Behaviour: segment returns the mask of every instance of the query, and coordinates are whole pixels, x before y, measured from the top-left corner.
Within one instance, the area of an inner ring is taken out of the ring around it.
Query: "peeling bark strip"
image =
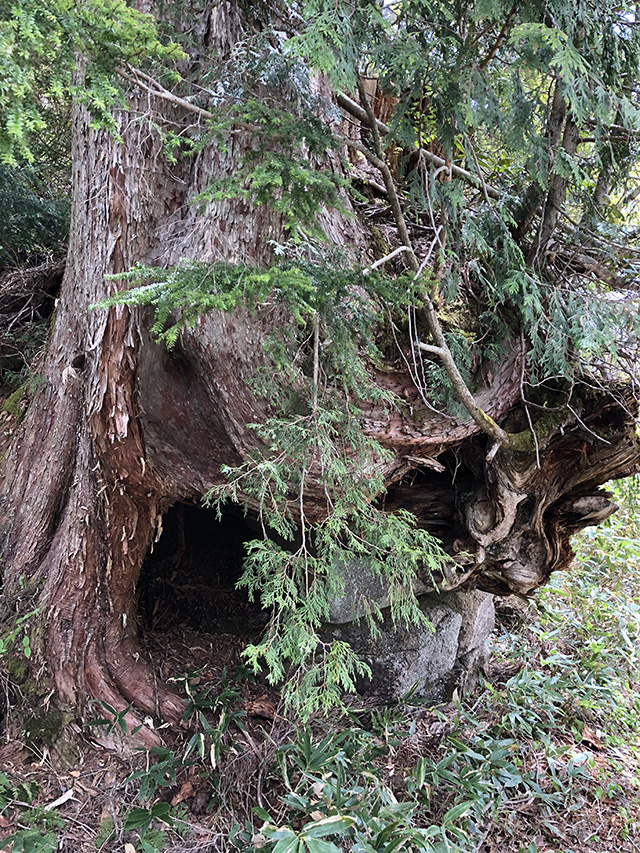
[[[172,265],[183,259],[269,264],[271,240],[281,239],[284,224],[275,212],[236,200],[211,201],[204,212],[192,203],[212,179],[231,175],[251,142],[250,134],[230,134],[224,151],[211,146],[196,159],[169,164],[148,116],[180,117],[181,104],[172,103],[149,85],[145,94],[131,97],[136,110],[118,117],[122,142],[90,128],[90,117],[80,105],[75,107],[73,125],[73,205],[69,254],[55,322],[42,372],[44,378],[8,455],[0,478],[0,546],[4,576],[3,616],[39,606],[42,640],[35,654],[46,666],[61,701],[84,711],[89,696],[107,701],[119,711],[132,702],[138,712],[178,723],[183,702],[162,684],[138,644],[134,596],[141,566],[164,511],[178,500],[198,500],[213,483],[222,483],[221,466],[238,464],[255,445],[256,436],[246,425],[269,416],[269,402],[255,397],[249,384],[265,359],[259,344],[276,318],[270,308],[206,316],[169,352],[150,341],[148,313],[135,309],[89,310],[118,285],[104,276],[120,273],[136,264]],[[411,416],[369,408],[364,414],[366,431],[394,453],[382,469],[389,492],[381,498],[389,511],[405,506],[455,554],[458,571],[445,579],[449,588],[472,582],[491,592],[528,594],[571,560],[570,535],[585,525],[603,520],[614,508],[599,485],[638,470],[640,452],[635,434],[636,401],[622,388],[613,396],[580,390],[563,420],[534,422],[535,442],[520,401],[523,353],[517,343],[472,399],[474,407],[511,438],[487,460],[487,425],[459,420],[424,406],[408,374],[389,366],[378,382],[404,396]],[[366,229],[353,218],[326,213],[322,227],[336,244],[349,247],[368,266]],[[205,13],[213,49],[227,50],[231,34],[242,31],[232,4],[218,4]],[[306,515],[318,518],[324,501],[320,476],[307,490]],[[443,348],[436,316],[431,327],[436,347]],[[147,744],[158,738],[147,726],[141,732]]]

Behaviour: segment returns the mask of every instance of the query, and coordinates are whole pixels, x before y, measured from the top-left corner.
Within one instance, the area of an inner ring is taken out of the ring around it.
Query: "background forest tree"
[[[72,96],[72,206],[68,257],[57,310],[29,408],[4,462],[0,490],[4,617],[8,622],[31,612],[32,647],[61,701],[83,710],[88,695],[175,722],[184,705],[159,683],[138,648],[135,590],[142,564],[169,507],[179,501],[237,502],[261,525],[265,535],[250,546],[243,581],[274,614],[264,638],[248,649],[248,660],[280,679],[289,663],[313,664],[298,696],[334,699],[362,667],[341,642],[316,651],[341,564],[355,554],[388,582],[395,619],[409,624],[421,621],[414,588],[425,577],[448,590],[471,582],[490,592],[528,594],[571,559],[570,534],[605,519],[615,508],[599,485],[636,471],[637,226],[634,210],[639,116],[637,108],[638,40],[635,13],[611,3],[431,4],[310,3],[275,6],[235,3],[151,8],[154,18],[116,2],[24,4],[3,9],[1,155],[14,176],[30,163],[50,105]]]

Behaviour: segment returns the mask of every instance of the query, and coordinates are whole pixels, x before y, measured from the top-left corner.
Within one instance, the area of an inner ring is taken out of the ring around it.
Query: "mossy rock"
[[[47,709],[41,708],[25,720],[24,727],[25,742],[28,747],[40,749],[44,746],[51,747],[55,744],[66,721],[63,714],[52,706]]]
[[[13,681],[21,685],[25,683],[28,677],[29,669],[27,660],[22,656],[15,655],[8,658],[6,664],[8,673]]]
[[[376,225],[371,228],[371,241],[375,257],[378,259],[385,257],[391,252],[391,245],[382,232]]]

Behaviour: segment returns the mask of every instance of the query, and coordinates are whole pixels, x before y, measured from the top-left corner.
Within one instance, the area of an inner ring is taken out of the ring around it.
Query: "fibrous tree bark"
[[[135,591],[143,560],[160,529],[162,516],[176,501],[198,501],[211,485],[225,482],[220,466],[240,463],[258,439],[248,425],[270,415],[269,401],[256,395],[249,382],[266,360],[260,344],[273,322],[282,322],[281,310],[264,304],[255,312],[212,313],[183,331],[173,351],[152,340],[148,309],[118,307],[107,310],[92,307],[119,287],[117,276],[139,263],[167,267],[183,259],[268,264],[285,226],[280,214],[239,199],[193,203],[212,179],[231,174],[252,142],[250,131],[228,133],[224,150],[211,142],[194,158],[168,159],[155,126],[158,120],[192,123],[195,119],[178,104],[134,88],[129,110],[117,116],[122,142],[94,127],[83,105],[75,106],[73,118],[73,206],[67,266],[39,385],[2,468],[0,483],[0,546],[2,551],[4,617],[38,607],[39,652],[60,700],[83,711],[88,697],[104,700],[120,711],[132,702],[136,712],[177,723],[183,702],[162,684],[139,647]],[[488,456],[492,441],[472,419],[449,416],[425,405],[407,370],[391,364],[376,379],[405,399],[410,417],[371,407],[364,413],[365,430],[393,453],[385,464],[385,509],[410,508],[423,527],[437,535],[457,562],[441,579],[446,589],[472,583],[489,592],[529,594],[572,560],[570,536],[585,525],[599,523],[615,509],[600,484],[637,471],[640,455],[635,429],[636,402],[630,386],[574,389],[569,406],[531,408],[523,399],[526,346],[516,337],[499,366],[478,369],[476,405],[515,439]],[[350,247],[355,259],[370,264],[368,231],[356,218],[325,213],[324,229],[335,244]],[[240,28],[231,5],[217,4],[199,25],[222,54]],[[308,514],[321,513],[310,488]],[[141,735],[153,743],[156,735],[145,726]]]

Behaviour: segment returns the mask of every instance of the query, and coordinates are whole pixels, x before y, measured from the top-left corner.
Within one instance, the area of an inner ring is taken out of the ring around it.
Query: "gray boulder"
[[[395,627],[390,616],[386,591],[379,578],[360,568],[354,560],[344,571],[344,593],[330,604],[331,624],[326,627],[330,636],[347,641],[372,670],[372,680],[363,680],[357,685],[360,693],[382,702],[390,702],[401,698],[416,684],[413,695],[435,703],[449,699],[455,689],[472,690],[488,658],[488,639],[495,625],[493,599],[491,594],[474,590],[458,590],[442,593],[426,592],[427,587],[415,589],[422,611],[430,624],[424,627],[407,629]],[[360,619],[368,601],[372,601],[382,608],[384,616],[378,637],[372,637],[365,620]]]

